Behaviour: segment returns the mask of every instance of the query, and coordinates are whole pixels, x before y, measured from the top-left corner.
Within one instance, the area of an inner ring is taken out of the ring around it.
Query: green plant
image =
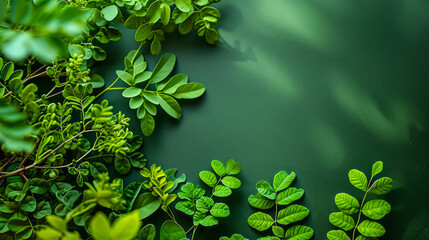
[[[270,228],[275,236],[270,236],[259,238],[260,240],[277,239],[310,239],[314,233],[310,227],[299,225],[295,225],[285,230],[281,225],[288,226],[304,219],[309,215],[309,211],[306,207],[296,204],[291,204],[303,197],[304,190],[290,187],[296,176],[293,171],[289,174],[284,171],[280,171],[274,176],[273,185],[272,185],[266,181],[259,181],[256,186],[258,194],[249,196],[248,201],[252,207],[263,210],[267,210],[275,207],[275,214],[274,220],[270,214],[261,212],[257,212],[251,215],[248,219],[248,224],[253,228],[259,231],[264,231]],[[280,210],[278,210],[279,206],[288,206]]]
[[[392,210],[389,203],[381,199],[376,199],[366,202],[367,196],[368,194],[381,195],[387,194],[393,187],[393,180],[388,177],[383,177],[373,182],[373,178],[383,170],[383,162],[379,161],[372,165],[371,177],[369,181],[364,173],[355,169],[350,170],[348,176],[352,185],[365,193],[361,202],[360,202],[354,197],[346,193],[340,193],[335,196],[335,203],[341,212],[332,213],[329,217],[329,221],[335,226],[343,230],[333,230],[327,233],[328,239],[333,240],[361,240],[382,237],[385,233],[385,229],[381,224],[376,221],[381,219]],[[346,232],[352,231],[352,239]],[[352,215],[358,214],[356,222]],[[370,220],[361,220],[365,216]],[[362,235],[357,236],[358,232]]]

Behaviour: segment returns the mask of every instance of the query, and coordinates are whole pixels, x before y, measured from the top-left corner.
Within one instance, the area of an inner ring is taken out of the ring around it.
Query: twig
[[[38,77],[46,76],[47,74],[45,70],[44,72],[42,72],[32,76],[30,76],[23,80],[23,84],[32,79]]]

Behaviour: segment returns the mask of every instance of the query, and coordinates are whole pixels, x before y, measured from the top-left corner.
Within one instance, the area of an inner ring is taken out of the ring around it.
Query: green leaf
[[[288,229],[285,234],[285,239],[292,240],[307,240],[312,238],[314,234],[314,232],[312,228],[305,226],[297,225]]]
[[[180,22],[179,29],[179,33],[183,34],[187,34],[191,31],[193,30],[194,26],[195,20],[199,14],[198,12],[194,12],[185,20],[181,23]]]
[[[226,217],[230,215],[230,210],[228,206],[226,204],[222,203],[215,203],[211,209],[210,210],[210,214],[214,216],[215,217]]]
[[[352,217],[351,217],[347,215],[342,212],[337,212],[330,214],[329,219],[329,220],[333,225],[346,231],[348,231],[354,228],[355,227],[355,223]]]
[[[144,90],[142,93],[144,98],[148,100],[150,102],[157,105],[158,103],[159,105],[159,100],[157,96],[154,92],[150,91],[148,91]]]
[[[272,200],[274,200],[276,196],[275,190],[272,187],[267,181],[259,181],[256,185],[256,187],[259,193],[264,196]]]
[[[259,212],[252,214],[248,219],[248,224],[253,228],[259,231],[263,231],[269,229],[274,223],[275,222],[273,218],[269,215],[265,213]]]
[[[132,166],[136,168],[144,168],[142,167],[146,166],[147,159],[144,158],[144,154],[143,154],[139,152],[134,152],[129,158],[130,161]]]
[[[147,225],[141,229],[138,235],[138,240],[154,240],[156,235],[156,229],[154,225],[153,224],[149,224]]]
[[[217,185],[214,189],[213,194],[214,196],[221,197],[226,197],[231,195],[232,194],[232,190],[229,188],[222,185]]]
[[[105,214],[101,212],[97,212],[93,218],[91,220],[89,224],[91,231],[92,236],[97,240],[110,239],[110,231],[109,233],[110,227],[110,223]]]
[[[283,238],[285,234],[285,232],[283,228],[278,226],[273,226],[272,228],[273,234],[280,238]]]
[[[384,235],[385,233],[385,228],[380,224],[376,222],[369,220],[365,220],[359,224],[358,229],[358,230],[363,236],[368,237],[380,237]]]
[[[50,186],[49,182],[43,179],[39,178],[32,178],[30,181],[30,185],[29,190],[33,193],[38,194],[42,194],[46,193],[49,189]]]
[[[382,172],[383,168],[383,162],[381,161],[377,161],[377,162],[373,164],[372,169],[372,177],[373,177],[378,174]]]
[[[160,236],[160,240],[177,240],[182,238],[186,238],[186,234],[182,227],[180,226],[176,223],[173,221],[169,220],[165,222],[164,222],[162,226],[161,225]]]
[[[168,4],[162,3],[160,7],[161,9],[161,14],[160,19],[161,17],[161,22],[163,25],[167,25],[168,24],[170,20],[171,12],[170,6],[166,5]]]
[[[388,193],[392,190],[393,186],[393,181],[391,178],[387,177],[383,177],[383,178],[376,180],[370,188],[368,193],[372,193],[378,195],[383,195]]]
[[[240,187],[241,185],[241,181],[237,178],[231,176],[227,176],[223,178],[222,178],[221,182],[226,186],[232,189],[236,189]]]
[[[144,100],[142,96],[140,95],[137,96],[132,98],[131,98],[129,102],[129,105],[131,109],[136,109],[140,107],[143,103]]]
[[[348,215],[351,215],[356,213],[359,211],[360,205],[357,199],[350,195],[345,193],[340,193],[335,196],[335,203],[339,209],[340,210],[344,213]]]
[[[211,187],[214,187],[216,185],[217,181],[216,175],[209,171],[201,171],[199,174],[200,179],[206,184]]]
[[[61,232],[66,232],[67,230],[67,222],[61,218],[57,216],[53,215],[50,215],[46,217],[46,221],[49,223],[51,227]]]
[[[222,237],[218,240],[250,240],[248,239],[243,237],[242,235],[238,234],[234,234],[230,237],[232,238],[224,237]]]
[[[52,209],[50,203],[48,202],[43,202],[43,201],[38,204],[38,208],[37,209],[33,215],[34,218],[39,219],[40,219],[46,216],[51,214],[52,213]]]
[[[192,215],[195,214],[195,206],[193,202],[189,201],[179,201],[175,206],[176,209],[188,215]]]
[[[282,205],[288,205],[295,201],[300,199],[303,195],[304,194],[304,190],[302,189],[293,188],[289,188],[281,192],[277,195],[276,200],[277,204]]]
[[[167,53],[163,55],[154,69],[152,73],[151,79],[151,83],[157,83],[163,80],[170,74],[174,67],[176,60],[176,56],[171,53]]]
[[[204,213],[208,212],[213,205],[214,203],[213,199],[209,197],[203,196],[197,200],[196,203],[196,209],[201,212]]]
[[[141,119],[141,129],[143,134],[147,137],[151,135],[155,127],[155,122],[153,118],[150,114],[145,111],[145,113]]]
[[[349,177],[349,179],[352,185],[359,189],[366,192],[368,183],[367,178],[365,175],[365,174],[358,170],[354,169],[351,169],[348,175]]]
[[[186,83],[181,85],[180,85],[172,95],[174,97],[178,99],[194,99],[200,97],[205,91],[205,87],[203,84],[199,83]]]
[[[157,110],[156,106],[152,103],[148,101],[144,101],[144,108],[148,113],[152,115],[156,115],[157,114]]]
[[[104,18],[108,21],[112,21],[118,15],[119,11],[118,7],[115,5],[111,5],[104,7],[101,11],[103,14]]]
[[[123,157],[121,158],[115,157],[114,161],[115,169],[119,174],[124,175],[129,173],[131,169],[131,164],[129,160],[127,158]]]
[[[166,82],[164,86],[163,84],[161,89],[156,88],[164,93],[168,94],[172,94],[176,91],[178,87],[188,82],[188,76],[184,74],[176,74],[178,75],[174,75],[168,82]],[[161,86],[160,84],[161,82],[157,85],[160,86]]]
[[[176,100],[168,95],[164,94],[157,94],[161,106],[165,111],[167,113],[172,117],[177,119],[181,117],[182,113],[182,111],[179,104],[178,104]]]
[[[26,196],[23,201],[21,201],[19,206],[21,210],[28,212],[34,212],[37,206],[36,199],[32,196]]]
[[[213,226],[218,224],[218,220],[214,217],[210,215],[209,215],[205,217],[200,221],[201,226],[202,225],[208,227]]]
[[[295,204],[279,211],[277,221],[281,224],[286,225],[302,220],[308,216],[309,214],[309,210],[305,207],[298,205]]]
[[[138,209],[140,213],[140,220],[142,220],[148,217],[154,213],[161,205],[161,201],[156,197],[149,192],[145,192],[137,197],[134,204],[132,209]]]
[[[274,178],[273,185],[275,192],[278,192],[283,190],[289,187],[291,183],[292,183],[296,176],[294,172],[291,172],[291,174],[287,174],[285,171],[281,171],[275,175]]]
[[[259,209],[263,209],[264,210],[272,208],[274,205],[274,201],[266,197],[259,193],[255,194],[257,195],[250,195],[248,199],[249,204],[254,207]]]
[[[31,226],[28,226],[24,228],[15,233],[14,238],[16,240],[22,240],[29,239],[33,234],[33,230]]]
[[[389,203],[384,200],[371,200],[365,204],[362,210],[362,213],[369,218],[375,220],[379,220],[381,219],[387,214],[391,211],[391,207]]]
[[[327,238],[330,240],[350,240],[350,239],[344,231],[340,230],[332,230],[327,233]]]
[[[135,79],[135,84],[136,84],[147,81],[151,77],[152,73],[153,72],[145,71],[137,74],[136,74],[135,78],[134,81]]]
[[[70,56],[72,56],[76,53],[77,55],[81,55],[85,56],[85,49],[80,45],[74,44],[70,44],[72,45],[68,45],[68,50],[70,54]]]
[[[130,86],[134,86],[134,80],[132,75],[127,72],[121,70],[117,70],[116,73],[121,80],[122,80]]]
[[[192,0],[174,0],[175,5],[183,12],[187,12],[191,11],[192,6],[191,1]]]
[[[153,39],[150,47],[150,51],[152,55],[157,55],[161,52],[162,48],[162,46],[159,38],[156,34]]]
[[[226,166],[226,170],[229,175],[233,175],[238,174],[241,170],[241,164],[236,162],[232,159],[229,159],[227,162]]]
[[[199,226],[201,222],[205,217],[206,215],[198,211],[194,214],[193,219],[193,225],[195,226]]]
[[[120,218],[116,219],[112,226],[110,230],[110,239],[116,239],[131,240],[135,238],[139,231],[142,224],[139,218],[139,213],[137,210],[126,215],[122,215]],[[105,239],[107,238],[103,238],[103,240]]]
[[[146,23],[142,25],[141,24],[138,28],[135,34],[135,40],[140,42],[146,40],[148,38],[152,31],[152,24],[150,23]]]
[[[141,94],[142,93],[142,89],[134,87],[128,87],[130,88],[126,88],[122,93],[122,96],[128,98],[136,97],[137,96]]]
[[[211,165],[216,174],[220,176],[221,177],[222,177],[227,174],[227,171],[224,165],[221,161],[215,160],[214,159],[211,163]]]
[[[9,219],[4,217],[0,216],[0,234],[9,231],[9,229],[7,225],[7,223]]]

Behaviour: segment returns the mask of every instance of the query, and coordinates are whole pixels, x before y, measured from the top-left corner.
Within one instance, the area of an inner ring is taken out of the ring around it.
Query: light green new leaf
[[[163,25],[167,25],[168,24],[170,20],[171,12],[170,6],[166,5],[168,4],[162,3],[160,7],[161,9],[161,17],[160,15],[161,22]]]
[[[229,159],[227,162],[226,166],[226,170],[229,175],[233,175],[238,174],[241,170],[241,164],[236,162],[232,159]]]
[[[274,200],[276,196],[275,190],[272,187],[267,181],[259,181],[256,185],[256,187],[259,193],[264,196],[272,200]]]
[[[134,86],[134,80],[132,75],[127,72],[121,70],[117,70],[116,73],[121,80],[122,80],[130,86]]]
[[[279,171],[274,177],[273,185],[275,192],[278,192],[283,190],[289,187],[291,183],[292,183],[296,176],[294,172],[292,172],[289,174],[288,174],[284,171]]]
[[[135,238],[139,231],[141,227],[142,223],[139,218],[139,211],[134,211],[130,213],[115,220],[110,230],[110,238],[113,239],[130,240]]]
[[[151,135],[155,127],[155,122],[153,118],[150,114],[145,111],[145,112],[142,118],[141,119],[141,129],[143,134],[147,137]]]
[[[392,190],[393,186],[393,181],[391,178],[387,177],[382,177],[384,178],[379,179],[373,183],[369,190],[369,193],[372,193],[378,195],[382,195],[386,194]]]
[[[149,224],[147,225],[141,229],[138,235],[137,239],[140,240],[154,240],[156,235],[156,229],[154,225],[153,224]]]
[[[259,212],[252,214],[248,219],[248,224],[253,228],[259,231],[263,231],[269,229],[274,223],[274,219],[269,215],[265,213]]]
[[[297,225],[288,229],[285,234],[285,239],[292,240],[307,240],[312,238],[314,234],[314,232],[312,228],[305,226]]]
[[[359,210],[360,205],[357,199],[350,195],[345,193],[340,193],[335,196],[335,203],[339,209],[340,210],[344,213],[348,215],[351,215],[358,212]]]
[[[309,211],[306,207],[299,205],[294,204],[286,208],[279,211],[277,219],[278,223],[285,225],[299,221],[304,219],[305,218],[309,215]]]
[[[391,211],[391,205],[387,202],[384,200],[373,200],[368,202],[363,206],[362,213],[369,218],[375,220],[379,220],[383,218],[383,217]]]
[[[351,169],[353,170],[350,170],[348,175],[349,177],[349,179],[352,185],[359,189],[366,192],[368,183],[366,175],[360,171],[355,169]]]
[[[105,7],[100,11],[102,12],[104,17],[107,21],[111,21],[118,15],[119,11],[118,7],[115,5],[110,5]]]
[[[222,203],[215,203],[211,209],[210,210],[210,214],[214,216],[215,217],[226,217],[230,215],[230,210],[228,206],[226,204]]]
[[[158,105],[159,103],[159,99],[157,95],[153,92],[151,91],[143,90],[142,93],[143,97],[147,100],[153,104]]]
[[[208,212],[213,205],[214,204],[214,200],[212,198],[205,196],[203,196],[197,200],[196,203],[196,209],[202,213],[204,213]]]
[[[143,104],[144,100],[142,96],[140,95],[137,96],[132,98],[131,98],[129,102],[129,105],[131,109],[136,109],[138,108]]]
[[[176,60],[176,56],[171,53],[167,53],[163,55],[154,69],[152,73],[151,79],[151,83],[157,83],[163,80],[170,74],[174,67]]]
[[[231,189],[225,186],[221,185],[217,185],[214,190],[213,193],[214,196],[221,197],[226,197],[230,195],[231,195],[232,191]]]
[[[259,209],[263,209],[264,210],[272,208],[274,205],[274,201],[270,199],[266,198],[266,197],[259,193],[255,194],[257,195],[250,195],[248,199],[249,204],[254,207]]]
[[[363,236],[368,237],[380,237],[384,235],[385,233],[385,228],[380,224],[376,222],[369,220],[365,220],[359,224],[358,229],[358,230]]]
[[[303,189],[299,189],[292,187],[294,188],[289,188],[281,192],[277,195],[276,200],[277,204],[282,205],[288,205],[295,201],[300,199],[303,195],[304,194],[304,190]]]
[[[201,226],[202,225],[208,227],[213,226],[218,224],[218,220],[213,216],[209,215],[205,217],[200,221]]]
[[[373,177],[381,172],[382,172],[383,168],[383,162],[379,161],[377,161],[377,162],[373,164],[372,169],[372,177]]]
[[[139,26],[135,34],[135,40],[140,42],[146,40],[152,32],[152,26],[154,26],[150,23],[144,23],[146,24],[139,25]]]
[[[217,174],[221,177],[222,177],[227,174],[227,171],[223,163],[218,160],[213,160],[211,163],[211,165],[216,174]]]
[[[183,12],[189,12],[192,8],[191,0],[174,0],[175,5]]]
[[[162,82],[158,83],[157,88],[159,90],[164,93],[168,94],[172,94],[176,91],[179,86],[188,82],[188,76],[184,74],[176,74],[178,75],[174,75],[169,81],[164,84],[161,84],[165,82]]]
[[[216,178],[215,174],[209,171],[201,171],[199,174],[200,179],[206,184],[211,187],[213,187],[215,186],[217,182],[217,178]]]
[[[340,230],[332,230],[327,233],[327,238],[330,240],[350,240],[350,239],[344,231]]]
[[[160,240],[176,240],[184,238],[186,238],[186,234],[182,227],[173,221],[171,220],[169,220],[165,222],[164,223],[161,227],[160,232]]]
[[[140,73],[139,73],[135,75],[135,80],[134,78],[135,84],[136,84],[147,81],[151,77],[152,73],[153,72],[145,71]]]
[[[273,234],[280,238],[283,238],[285,234],[285,232],[283,228],[278,226],[273,226],[272,228]]]
[[[141,94],[142,90],[142,89],[134,87],[128,87],[130,88],[126,88],[122,93],[122,96],[128,98],[132,98],[137,96]]]
[[[172,117],[177,119],[181,117],[182,113],[181,107],[180,106],[175,99],[165,94],[157,94],[161,107]]]
[[[68,50],[70,54],[70,56],[74,56],[75,52],[77,55],[81,55],[85,56],[85,49],[80,45],[75,44],[71,44],[69,45],[68,46]]]
[[[377,238],[369,238],[362,235],[360,235],[354,240],[377,240]]]
[[[224,237],[222,237],[218,240],[250,240],[248,239],[243,237],[242,235],[238,234],[234,234],[230,237],[232,238]]]
[[[173,96],[178,99],[194,99],[200,97],[205,91],[205,87],[203,84],[199,83],[186,83],[181,85],[180,85],[172,95]]]
[[[237,178],[231,176],[227,176],[223,178],[222,178],[221,182],[226,186],[232,189],[236,189],[240,187],[241,185],[241,181]]]
[[[348,231],[354,228],[355,227],[355,223],[352,217],[351,217],[347,215],[342,212],[337,212],[330,214],[329,219],[329,220],[333,225],[346,231]]]
[[[89,225],[91,233],[94,239],[99,240],[111,239],[110,238],[110,223],[105,214],[101,212],[97,212],[90,222]]]

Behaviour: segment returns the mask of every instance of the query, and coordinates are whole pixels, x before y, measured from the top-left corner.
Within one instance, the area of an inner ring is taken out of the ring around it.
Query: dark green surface
[[[240,1],[225,0],[218,5],[222,15],[220,26],[221,42],[215,47],[208,46],[203,40],[193,36],[169,35],[163,51],[175,52],[179,61],[175,71],[189,74],[190,80],[206,84],[207,93],[198,101],[184,103],[184,114],[180,121],[171,120],[165,114],[157,117],[157,125],[153,136],[147,139],[143,150],[151,162],[161,163],[164,168],[178,168],[187,175],[189,180],[201,184],[197,177],[199,171],[209,169],[211,159],[225,160],[232,158],[242,163],[242,188],[234,193],[231,205],[232,214],[219,227],[200,232],[198,239],[214,239],[237,232],[253,240],[260,236],[247,225],[247,218],[253,211],[247,203],[247,197],[255,192],[255,183],[261,179],[270,180],[278,170],[295,171],[298,177],[295,185],[306,190],[303,204],[311,210],[310,218],[304,223],[315,229],[315,239],[326,239],[326,234],[331,228],[328,219],[329,213],[337,210],[333,202],[336,192],[346,192],[360,196],[348,182],[347,171],[354,167],[369,173],[372,162],[380,160],[386,164],[383,175],[393,177],[396,189],[386,197],[392,205],[392,211],[383,221],[388,233],[383,239],[429,239],[428,148],[428,120],[429,10],[429,2],[424,0],[378,1],[329,0],[309,1]],[[114,50],[103,70],[107,81],[111,82],[115,77],[114,70],[123,68],[123,58],[128,51],[139,46],[133,39],[133,31],[127,30],[122,41],[109,45]],[[115,107],[132,117],[133,129],[139,132],[139,124],[134,112],[128,109],[128,101],[120,96],[120,92],[112,91],[105,94]],[[158,58],[147,55],[151,69]],[[135,174],[135,180],[141,179]]]

